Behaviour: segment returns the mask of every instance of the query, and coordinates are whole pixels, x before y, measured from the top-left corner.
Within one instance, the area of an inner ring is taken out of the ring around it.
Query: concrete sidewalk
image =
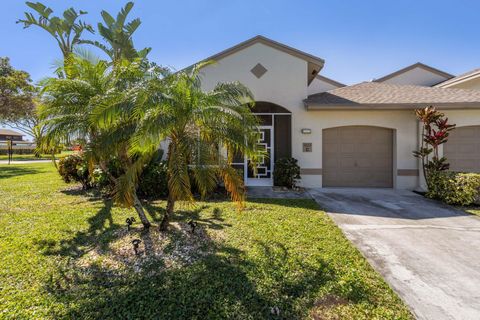
[[[52,160],[25,160],[23,161],[12,161],[9,163],[13,165],[16,164],[24,164],[41,163],[52,162]],[[8,160],[0,160],[0,164],[8,164]]]

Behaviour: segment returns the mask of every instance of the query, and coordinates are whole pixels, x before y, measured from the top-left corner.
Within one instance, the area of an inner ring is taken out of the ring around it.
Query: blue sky
[[[131,17],[140,17],[143,23],[135,37],[136,47],[152,46],[150,58],[159,64],[179,69],[254,36],[260,34],[325,59],[326,63],[322,74],[344,83],[350,84],[378,77],[419,61],[453,74],[461,73],[480,66],[480,24],[478,20],[480,1],[442,1],[405,0],[389,1],[365,0],[352,1],[324,0],[311,1],[255,0],[193,0],[175,1],[137,0]],[[52,38],[47,33],[35,28],[24,29],[15,22],[27,8],[23,1],[15,0],[2,1],[0,16],[0,56],[10,56],[13,65],[29,72],[35,81],[51,74],[53,62],[60,57],[60,52]],[[72,0],[43,1],[59,14],[67,7],[72,6],[89,12],[85,20],[93,24],[100,20],[99,12],[103,9],[115,14],[126,1]]]

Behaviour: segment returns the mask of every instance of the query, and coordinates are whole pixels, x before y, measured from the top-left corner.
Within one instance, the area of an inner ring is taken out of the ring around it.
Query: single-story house
[[[9,140],[16,141],[22,141],[23,139],[24,134],[19,133],[15,131],[8,129],[4,129],[0,128],[0,141],[5,141]]]
[[[411,153],[418,148],[421,139],[420,126],[413,109],[432,105],[443,111],[458,127],[443,151],[450,161],[454,170],[480,171],[480,89],[480,78],[468,74],[457,77],[437,69],[418,63],[371,81],[348,86],[320,75],[325,62],[320,58],[261,36],[257,36],[206,59],[216,61],[202,70],[204,90],[212,89],[218,82],[239,81],[251,89],[256,101],[254,111],[261,120],[259,143],[265,145],[271,157],[258,167],[257,176],[248,167],[248,159],[235,159],[235,167],[244,170],[245,185],[271,185],[275,159],[292,156],[297,159],[301,169],[301,184],[306,187],[378,187],[408,189],[415,189],[423,185],[419,162]],[[480,75],[478,70],[473,74]]]

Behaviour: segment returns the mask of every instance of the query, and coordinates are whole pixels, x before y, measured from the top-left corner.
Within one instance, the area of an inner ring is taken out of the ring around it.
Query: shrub
[[[27,155],[34,154],[35,152],[35,148],[17,148],[13,149],[13,154],[16,155]],[[8,155],[8,149],[4,148],[6,149],[0,149],[0,155]]]
[[[443,171],[431,175],[430,177],[431,181],[429,190],[427,194],[428,197],[441,200],[448,204],[461,205],[469,205],[478,202],[480,193],[480,174],[474,173],[459,173],[448,171]]]
[[[301,179],[300,174],[300,168],[297,163],[297,160],[293,158],[282,158],[275,161],[274,176],[274,186],[281,186],[291,188],[295,187],[298,180]]]
[[[85,160],[79,155],[69,155],[59,160],[58,167],[58,171],[63,180],[67,183],[74,182],[80,182],[85,190],[86,189],[91,187],[89,174],[88,170],[88,166]]]
[[[167,165],[165,161],[152,161],[144,170],[139,180],[138,193],[139,191],[140,196],[148,198],[160,198],[168,196],[167,171]]]

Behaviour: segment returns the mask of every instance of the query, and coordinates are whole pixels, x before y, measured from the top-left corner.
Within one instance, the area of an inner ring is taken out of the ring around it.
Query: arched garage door
[[[468,126],[464,127],[459,127],[450,132],[448,141],[444,146],[444,155],[450,164],[450,169],[454,171],[473,172],[480,172],[480,126]]]
[[[384,128],[365,126],[349,126],[345,127],[338,127],[323,130],[323,158],[322,183],[324,187],[387,187],[389,188],[393,186],[393,130]]]

